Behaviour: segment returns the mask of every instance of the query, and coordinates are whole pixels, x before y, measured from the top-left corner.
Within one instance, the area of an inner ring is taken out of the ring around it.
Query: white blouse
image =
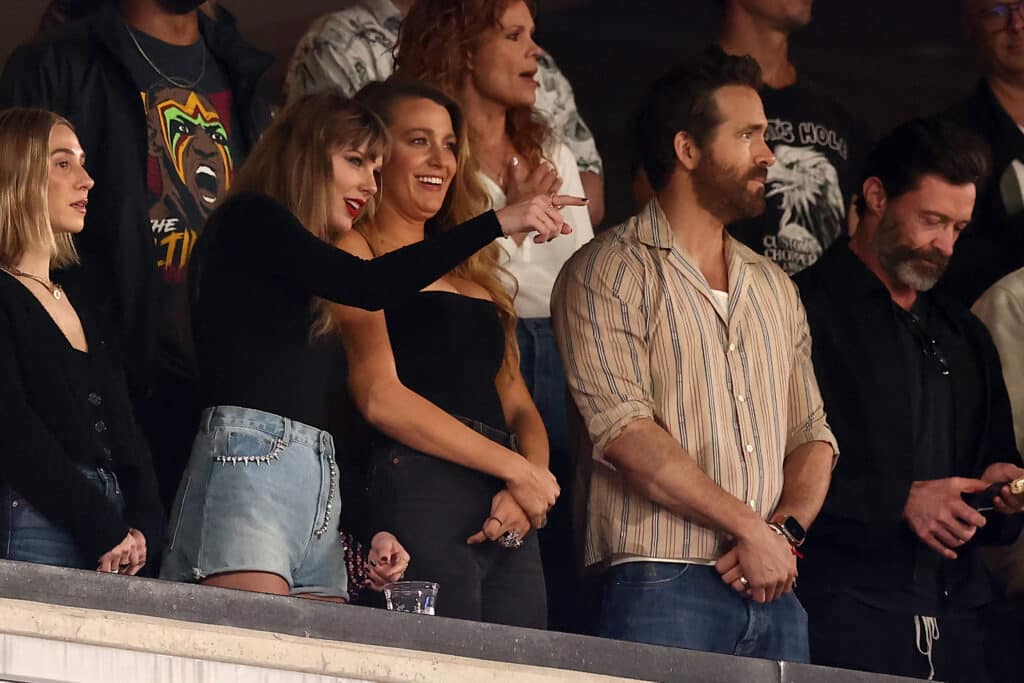
[[[555,280],[562,266],[573,253],[593,238],[594,234],[587,207],[570,206],[561,210],[565,220],[573,229],[572,233],[542,244],[535,243],[531,233],[519,245],[510,237],[502,237],[497,240],[508,256],[501,263],[515,278],[518,283],[518,292],[515,299],[515,311],[520,318],[550,318],[550,297]],[[559,194],[583,197],[584,193],[576,160],[569,148],[562,143],[558,143],[555,153],[550,157],[562,182]],[[507,202],[504,191],[489,177],[480,172],[480,177],[495,209],[503,208]]]

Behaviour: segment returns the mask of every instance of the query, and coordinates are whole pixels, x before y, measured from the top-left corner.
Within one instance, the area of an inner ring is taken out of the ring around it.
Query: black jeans
[[[496,542],[468,545],[465,540],[480,530],[489,514],[493,496],[503,488],[503,482],[487,475],[411,449],[390,439],[380,439],[372,448],[369,492],[377,528],[393,532],[412,556],[406,579],[437,581],[440,585],[436,606],[436,615],[533,628],[546,628],[546,596],[543,572],[535,533],[528,534],[519,549],[506,549]],[[463,420],[471,427],[494,441],[513,448],[515,440],[506,433],[478,422]]]

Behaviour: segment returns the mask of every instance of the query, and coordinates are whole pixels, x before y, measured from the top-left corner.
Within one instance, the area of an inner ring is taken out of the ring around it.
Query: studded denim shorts
[[[347,598],[347,580],[342,539],[337,528],[340,511],[339,476],[331,434],[274,414],[246,408],[220,406],[204,411],[188,465],[171,512],[167,551],[161,570],[161,578],[182,581],[194,581],[225,572],[252,571],[278,574],[288,582],[292,594],[311,594]]]

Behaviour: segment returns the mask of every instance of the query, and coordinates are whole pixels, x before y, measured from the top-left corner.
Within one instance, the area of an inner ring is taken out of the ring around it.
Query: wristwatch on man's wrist
[[[806,532],[803,526],[793,516],[787,516],[779,521],[771,523],[793,547],[800,547],[804,542],[806,538]]]

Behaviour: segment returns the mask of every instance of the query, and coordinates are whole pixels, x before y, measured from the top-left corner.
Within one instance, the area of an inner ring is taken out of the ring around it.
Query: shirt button
[[[728,346],[728,350],[729,352],[733,352],[737,349],[736,348],[735,344],[731,343]]]
[[[753,444],[747,444],[745,448],[748,453],[752,453],[754,450],[754,448]]]
[[[16,508],[19,506],[19,502],[18,500],[14,500],[12,503],[12,508]]]
[[[94,428],[97,433],[102,433],[107,430],[107,426],[103,420],[99,420],[94,424]]]
[[[739,394],[737,395],[737,399],[740,403],[744,403],[745,401],[745,396],[741,394]]]
[[[751,509],[756,510],[756,506],[755,501],[752,499],[748,501],[748,504]]]
[[[102,403],[102,398],[99,394],[95,392],[91,392],[88,396],[88,401],[91,405],[96,406],[100,406]]]

